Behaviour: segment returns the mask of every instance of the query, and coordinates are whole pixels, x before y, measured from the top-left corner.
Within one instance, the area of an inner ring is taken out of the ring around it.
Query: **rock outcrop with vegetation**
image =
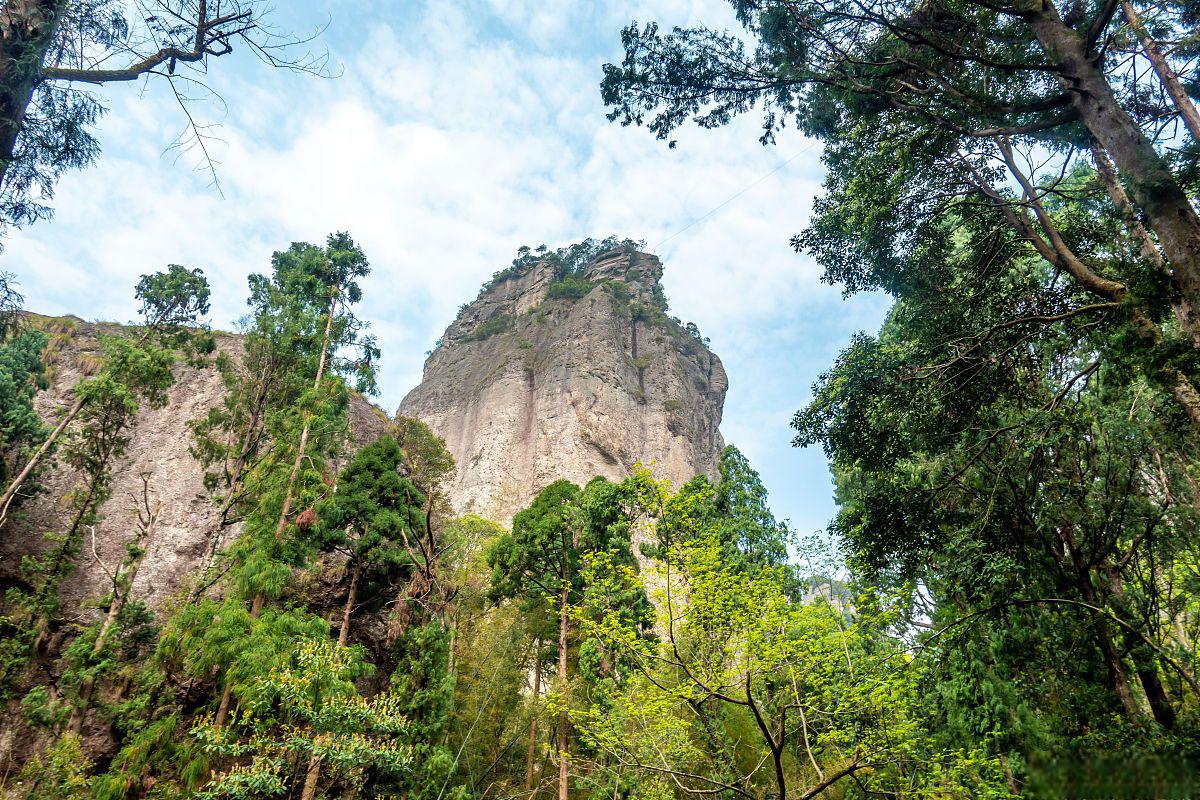
[[[59,589],[65,606],[78,607],[86,598],[101,596],[110,590],[108,572],[121,561],[137,529],[137,509],[143,490],[143,476],[152,498],[164,502],[153,536],[143,543],[146,550],[132,591],[153,607],[179,592],[183,583],[200,565],[215,535],[228,542],[240,533],[240,524],[220,530],[220,509],[204,486],[204,468],[191,452],[194,440],[190,425],[221,404],[225,390],[220,373],[210,361],[204,364],[181,361],[175,365],[175,382],[163,407],[140,409],[125,457],[115,469],[111,496],[99,509],[99,520],[87,533],[77,568]],[[36,396],[35,407],[42,418],[51,424],[70,403],[72,388],[99,365],[99,334],[120,332],[122,325],[85,322],[75,317],[31,318],[50,335],[44,358],[48,365],[49,388]],[[64,529],[71,509],[61,500],[77,480],[73,469],[56,461],[40,481],[46,489],[20,508],[10,530],[0,540],[0,580],[7,586],[20,579],[20,558],[51,547],[44,534]],[[353,439],[362,444],[375,438],[388,426],[385,414],[360,395],[352,395],[348,412]],[[216,353],[239,355],[243,339],[236,334],[214,334]]]
[[[474,301],[464,306],[426,361],[423,382],[402,401],[400,413],[425,420],[445,441],[460,468],[449,493],[455,508],[507,523],[543,487],[562,477],[582,483],[599,474],[618,481],[639,461],[678,485],[698,474],[713,475],[724,443],[718,429],[728,382],[723,367],[694,327],[669,316],[660,280],[664,269],[657,257],[637,250],[635,243],[607,240],[552,252],[523,252],[510,268],[496,274]]]

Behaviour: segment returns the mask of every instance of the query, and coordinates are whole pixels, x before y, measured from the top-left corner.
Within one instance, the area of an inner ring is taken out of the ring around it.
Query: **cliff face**
[[[133,540],[138,517],[132,500],[142,492],[142,474],[148,475],[150,493],[163,501],[163,513],[143,557],[132,594],[155,608],[180,589],[183,581],[202,562],[210,537],[216,533],[219,511],[204,488],[202,467],[188,450],[193,440],[189,424],[223,401],[224,386],[216,368],[200,368],[178,362],[167,405],[158,409],[143,408],[137,417],[125,457],[114,467],[111,498],[100,508],[101,521],[87,534],[74,571],[63,583],[59,594],[66,609],[75,609],[111,590],[106,571],[121,563],[126,543]],[[0,587],[19,580],[20,557],[49,548],[43,534],[62,531],[69,526],[69,512],[64,498],[78,479],[71,469],[56,461],[40,480],[47,489],[22,507],[0,537]],[[57,332],[45,358],[51,365],[51,387],[36,397],[36,409],[52,425],[59,410],[71,404],[71,388],[93,368],[100,350],[97,334],[120,326],[87,323],[67,317],[55,324]],[[356,441],[371,441],[388,425],[385,414],[356,394],[349,408],[352,436]],[[236,357],[241,349],[241,337],[221,333],[216,338],[218,349]],[[224,531],[226,541],[238,532],[237,525]]]
[[[728,381],[719,359],[697,338],[666,315],[659,283],[663,268],[656,256],[615,250],[599,256],[565,281],[553,260],[542,260],[494,281],[474,301],[463,308],[425,364],[423,382],[403,399],[399,413],[422,419],[444,438],[459,467],[450,498],[459,513],[474,512],[506,524],[543,486],[564,477],[581,484],[599,474],[619,481],[639,461],[677,485],[701,473],[713,476],[723,444],[718,428]]]
[[[718,357],[663,313],[657,287],[663,268],[653,255],[614,252],[590,263],[572,279],[575,298],[548,298],[555,283],[555,264],[539,263],[491,286],[462,311],[426,364],[424,382],[405,398],[399,411],[426,421],[447,443],[459,466],[450,495],[457,510],[477,512],[506,524],[545,485],[563,476],[582,484],[597,474],[620,480],[638,460],[652,466],[658,476],[680,483],[700,473],[712,475],[723,444],[718,429],[727,381]],[[191,424],[223,401],[224,387],[218,370],[179,363],[166,407],[140,411],[124,458],[115,466],[111,497],[101,508],[101,520],[84,541],[77,568],[60,587],[64,609],[80,609],[109,590],[107,571],[119,563],[136,530],[137,515],[133,502],[147,474],[151,493],[163,501],[163,512],[138,573],[132,594],[156,608],[173,595],[200,564],[217,526],[218,512],[203,484],[203,468],[190,452]],[[79,477],[58,461],[41,478],[46,489],[22,507],[0,537],[0,591],[20,580],[20,558],[49,548],[44,536],[69,526],[66,496]],[[52,386],[36,397],[37,410],[50,424],[71,401],[71,388],[97,364],[100,332],[119,327],[67,319],[55,322],[56,334],[47,355]],[[376,439],[389,424],[385,414],[357,395],[350,407],[352,446]],[[216,336],[218,349],[236,357],[241,349],[240,336]],[[223,532],[225,542],[238,533],[234,527]]]

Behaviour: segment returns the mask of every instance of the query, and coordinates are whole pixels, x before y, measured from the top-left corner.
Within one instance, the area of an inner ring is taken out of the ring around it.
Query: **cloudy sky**
[[[184,126],[183,114],[163,85],[115,86],[103,90],[108,112],[98,133],[104,150],[98,165],[62,179],[54,219],[13,235],[1,259],[18,277],[32,311],[119,320],[135,316],[132,287],[139,275],[174,262],[204,268],[213,286],[213,323],[230,329],[245,310],[246,275],[267,269],[270,252],[298,240],[319,242],[332,230],[347,230],[363,245],[374,267],[360,315],[371,321],[384,349],[380,404],[391,411],[419,380],[424,355],[463,303],[524,244],[557,246],[609,233],[644,241],[666,264],[665,286],[675,315],[698,324],[724,362],[731,381],[721,430],[761,469],[777,512],[805,532],[822,527],[833,512],[829,475],[822,453],[791,449],[789,419],[853,332],[878,328],[885,306],[877,296],[842,299],[838,288],[820,285],[816,265],[788,248],[789,236],[803,228],[822,177],[818,146],[791,133],[766,149],[758,144],[759,120],[750,116],[720,131],[682,130],[672,151],[644,130],[607,123],[598,90],[601,64],[621,58],[619,32],[630,21],[734,27],[728,5],[717,0],[616,0],[606,3],[520,0],[294,2],[280,4],[274,20],[301,33],[329,23],[317,44],[331,54],[339,77],[326,79],[271,70],[241,53],[214,62],[207,82],[221,98],[192,105],[196,118],[211,124],[219,192],[191,154],[171,147]]]

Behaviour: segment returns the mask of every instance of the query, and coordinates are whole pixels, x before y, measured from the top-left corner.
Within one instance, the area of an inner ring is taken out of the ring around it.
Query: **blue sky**
[[[329,80],[267,69],[243,53],[214,62],[207,81],[217,94],[191,106],[199,120],[212,124],[219,193],[194,153],[172,148],[185,121],[163,86],[113,86],[103,92],[109,111],[98,132],[104,151],[96,167],[66,176],[59,185],[55,218],[13,235],[6,245],[4,269],[16,273],[32,310],[122,321],[135,316],[132,287],[139,275],[172,262],[205,268],[213,287],[213,324],[229,329],[244,311],[247,274],[267,269],[269,253],[297,240],[320,241],[332,230],[347,230],[362,244],[373,264],[360,314],[371,321],[383,348],[380,404],[390,411],[419,380],[425,352],[489,274],[508,264],[521,244],[560,246],[591,236],[614,234],[644,241],[665,262],[665,287],[675,315],[698,324],[724,362],[731,381],[722,430],[761,470],[777,513],[805,532],[822,527],[834,511],[824,455],[791,448],[790,416],[809,399],[811,385],[856,330],[876,330],[886,307],[880,297],[841,298],[840,288],[820,285],[817,266],[788,247],[789,236],[803,228],[823,177],[817,145],[787,132],[773,148],[758,145],[759,119],[751,115],[720,131],[684,129],[672,151],[644,130],[607,123],[598,90],[601,63],[620,59],[619,29],[630,21],[734,27],[729,5],[716,0],[577,3],[513,0],[363,3],[335,0],[281,4],[276,22],[300,33],[330,22],[318,45],[329,50],[340,76]]]

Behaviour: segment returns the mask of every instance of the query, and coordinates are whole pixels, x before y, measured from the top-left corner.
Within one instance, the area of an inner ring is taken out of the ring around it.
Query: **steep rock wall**
[[[94,528],[95,539],[88,533],[74,571],[63,583],[59,593],[66,611],[83,608],[87,614],[99,613],[87,603],[103,596],[111,589],[106,572],[120,563],[126,543],[134,538],[137,517],[132,498],[142,491],[142,474],[148,474],[150,490],[163,501],[163,512],[138,572],[132,594],[155,608],[178,592],[185,578],[201,564],[210,537],[216,532],[219,512],[204,487],[202,466],[188,451],[193,438],[188,424],[224,401],[224,386],[216,368],[177,363],[167,405],[158,409],[143,408],[137,417],[126,454],[115,467],[111,496],[100,510],[101,520]],[[20,556],[41,551],[49,546],[45,537],[69,526],[69,512],[64,498],[78,479],[70,468],[56,461],[40,480],[46,489],[25,505],[0,535],[0,588],[19,580]],[[36,397],[36,409],[52,425],[59,410],[70,404],[72,387],[95,367],[99,353],[98,333],[119,331],[119,325],[87,323],[73,318],[63,318],[46,356],[51,365],[51,387]],[[349,409],[353,440],[364,443],[378,437],[389,423],[384,413],[360,396],[354,395]],[[216,335],[217,348],[233,356],[240,355],[241,337],[228,334]],[[226,540],[238,533],[236,525],[223,532]]]
[[[563,477],[582,484],[598,474],[619,480],[639,461],[677,485],[701,473],[713,476],[723,443],[719,430],[727,379],[720,360],[698,339],[666,315],[660,284],[662,265],[654,255],[616,250],[598,257],[572,278],[573,285],[557,284],[583,296],[551,298],[559,268],[548,259],[494,282],[460,312],[426,362],[423,380],[401,403],[399,413],[422,419],[444,438],[459,467],[450,495],[456,511],[477,513],[506,524],[544,485]]]

